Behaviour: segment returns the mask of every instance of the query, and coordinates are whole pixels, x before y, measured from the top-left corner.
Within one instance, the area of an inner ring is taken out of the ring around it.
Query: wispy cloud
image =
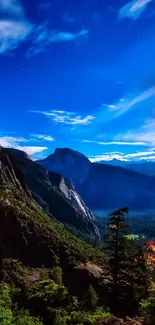
[[[115,145],[124,146],[144,146],[148,143],[145,142],[139,141],[103,141],[105,142],[101,141],[103,142],[99,141],[87,140],[82,140],[82,142],[87,143],[92,143],[105,146]]]
[[[61,32],[55,33],[52,35],[51,36],[49,40],[50,43],[57,42],[61,42],[72,41],[80,37],[87,36],[88,34],[88,30],[84,29],[81,30],[75,33],[67,32]]]
[[[135,108],[137,104],[141,103],[150,98],[155,96],[155,85],[151,87],[135,96],[131,94],[126,95],[126,97],[125,98],[121,98],[118,102],[110,104],[110,105],[103,104],[102,107],[107,107],[113,114],[113,118],[115,118],[125,113],[130,109],[131,109]]]
[[[34,138],[41,140],[53,142],[51,141],[54,141],[54,138],[49,135],[36,134],[32,134],[31,137]]]
[[[103,104],[102,107],[106,107],[112,109],[116,109],[118,107],[116,105],[110,104]]]
[[[125,154],[121,152],[111,152],[105,153],[102,155],[98,155],[93,157],[89,157],[90,161],[92,162],[109,161],[115,159],[122,161],[130,162],[133,161],[151,160],[154,160],[155,158],[155,149],[152,149],[152,150],[136,152],[127,154]]]
[[[144,151],[132,153],[131,154],[127,154],[124,156],[128,159],[138,158],[139,160],[139,158],[142,159],[143,157],[147,157],[155,154],[155,150],[154,149],[152,150]]]
[[[18,145],[19,143],[23,143],[27,142],[27,139],[20,137],[7,136],[4,136],[0,137],[0,145],[4,147],[14,147]]]
[[[33,110],[30,112],[41,114],[45,116],[55,123],[60,123],[68,125],[87,125],[91,124],[95,117],[91,115],[86,115],[88,116],[83,117],[80,115],[76,115],[78,114],[74,112],[62,111],[58,110],[44,111]]]
[[[29,21],[25,16],[24,8],[22,5],[20,0],[0,0],[0,15],[2,12],[2,17],[4,16],[6,18],[0,18],[0,54],[5,54],[14,50],[20,45],[20,43],[25,41],[29,38],[31,41],[31,45],[26,54],[27,57],[30,57],[42,52],[47,49],[49,45],[53,43],[66,42],[70,42],[75,40],[79,38],[87,36],[89,32],[87,29],[82,29],[76,32],[72,32],[56,30],[51,29],[49,25],[46,23],[38,25],[38,26],[31,23]],[[42,3],[43,7],[47,9],[47,7],[51,4],[48,2]],[[71,22],[71,17],[68,17],[68,20]]]
[[[28,155],[33,156],[38,153],[40,153],[46,150],[48,150],[48,147],[36,146],[18,146],[14,148],[17,148],[15,149],[21,150],[27,153]]]
[[[118,152],[119,153],[115,152],[107,152],[109,153],[105,153],[102,155],[98,155],[93,157],[89,157],[89,160],[92,162],[98,162],[103,161],[107,162],[105,161],[110,161],[114,159],[120,160],[120,161],[124,160],[127,161],[129,160],[125,160],[123,154],[124,153]]]
[[[5,54],[3,53],[9,52],[17,48],[21,42],[25,41],[28,36],[32,30],[31,25],[25,22],[19,22],[8,20],[0,20],[0,54]]]
[[[25,17],[24,14],[24,10],[19,0],[0,0],[0,13],[1,13],[5,14],[7,18],[5,19],[0,19],[0,54],[8,53],[9,52],[17,48],[21,42],[25,41],[33,29],[33,27]]]
[[[118,141],[137,141],[144,142],[146,146],[155,146],[155,119],[151,119],[153,120],[148,120],[142,127],[136,130],[130,130],[126,133],[119,134],[115,136],[115,140]]]
[[[88,139],[84,140],[81,141],[88,144],[90,143],[91,144],[108,147],[114,149],[112,148],[118,147],[118,146],[123,148],[126,147],[125,151],[130,150],[130,148],[136,148],[136,149],[141,147],[145,148],[145,151],[136,150],[136,152],[132,152],[127,154],[125,154],[118,152],[107,153],[99,156],[91,157],[93,160],[91,161],[109,160],[113,159],[126,160],[144,160],[149,159],[147,160],[153,159],[152,156],[155,156],[155,119],[153,118],[151,119],[147,119],[143,125],[140,128],[136,129],[132,129],[127,132],[122,133],[114,136],[111,136],[111,141],[106,140],[106,141]]]
[[[3,137],[0,137],[0,145],[5,148],[13,148],[24,151],[25,152],[28,154],[33,156],[34,155],[48,149],[47,147],[39,146],[27,146],[23,145],[31,140],[29,140],[21,137],[5,136],[1,136]]]
[[[27,55],[27,57],[30,57],[42,52],[47,49],[49,45],[53,43],[57,43],[70,42],[75,40],[79,38],[87,36],[89,32],[87,29],[81,29],[80,31],[73,33],[74,32],[60,31],[51,30],[47,25],[48,24],[44,24],[37,27],[34,34],[34,39],[32,47],[28,50]]]
[[[119,11],[119,19],[123,19],[128,18],[135,20],[137,20],[144,11],[146,10],[148,5],[152,0],[134,0],[125,4]]]

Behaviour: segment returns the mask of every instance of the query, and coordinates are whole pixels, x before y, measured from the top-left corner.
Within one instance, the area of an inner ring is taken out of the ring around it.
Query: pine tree
[[[86,294],[85,303],[86,306],[89,310],[94,311],[96,308],[98,302],[98,298],[96,293],[95,290],[91,284],[88,289],[88,293]]]
[[[128,208],[124,208],[119,210],[114,211],[110,216],[108,226],[108,231],[106,237],[106,247],[109,257],[109,268],[111,277],[110,294],[110,303],[112,311],[116,316],[123,315],[133,315],[137,312],[140,299],[140,297],[145,296],[147,290],[148,282],[145,280],[148,278],[146,265],[143,253],[142,253],[141,249],[137,248],[132,240],[129,240],[127,236],[131,233],[127,224],[127,220]]]

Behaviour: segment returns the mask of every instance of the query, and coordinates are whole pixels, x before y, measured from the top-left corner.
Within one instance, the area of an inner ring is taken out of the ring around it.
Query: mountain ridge
[[[86,236],[87,238],[91,238],[100,237],[99,231],[96,224],[94,215],[86,205],[76,191],[74,186],[71,180],[57,173],[49,171],[40,165],[33,161],[25,158],[14,151],[11,151],[5,148],[5,152],[8,153],[14,164],[24,175],[27,184],[33,196],[42,207],[49,216],[54,216],[59,222],[63,222],[67,228],[71,230],[80,236]],[[64,212],[62,215],[62,209]]]
[[[50,155],[50,159],[46,158],[37,162],[51,171],[59,172],[63,175],[72,179],[80,195],[92,210],[103,209],[103,210],[108,209],[118,208],[121,206],[129,206],[130,209],[148,208],[155,208],[154,198],[155,196],[155,192],[154,179],[131,170],[117,166],[111,166],[106,163],[104,164],[91,163],[84,155],[80,156],[80,162],[79,159],[79,154],[78,154],[72,150],[61,148],[56,151],[62,154],[58,156],[54,154]],[[63,152],[63,161],[61,158]]]

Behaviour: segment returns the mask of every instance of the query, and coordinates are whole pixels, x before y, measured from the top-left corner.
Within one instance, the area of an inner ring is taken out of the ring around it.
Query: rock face
[[[49,170],[61,173],[64,176],[72,179],[77,190],[80,195],[91,209],[96,210],[115,209],[123,206],[127,206],[131,209],[147,209],[155,208],[155,179],[138,173],[134,171],[122,168],[118,166],[112,166],[105,164],[92,163],[83,155],[73,150],[63,148],[65,149],[56,149],[54,154],[41,161],[37,162]]]
[[[14,165],[24,176],[26,183],[31,191],[33,196],[43,208],[49,216],[54,216],[58,221],[62,222],[72,231],[76,234],[86,237],[94,238],[100,236],[98,229],[96,225],[94,216],[91,211],[90,211],[76,191],[73,184],[70,180],[63,177],[60,174],[49,171],[43,167],[22,155],[18,154],[18,151],[12,151],[5,149]]]
[[[0,146],[0,183],[2,184],[6,184],[11,186],[15,186],[16,188],[20,190],[24,190],[29,196],[30,194],[30,192],[29,192],[24,180],[24,177],[20,170],[17,167],[13,166],[9,156],[8,155],[4,149]]]

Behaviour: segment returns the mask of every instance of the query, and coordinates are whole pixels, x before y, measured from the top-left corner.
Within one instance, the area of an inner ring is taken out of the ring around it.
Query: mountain
[[[43,160],[37,162],[49,170],[51,170],[58,173],[61,173],[63,176],[71,178],[75,185],[74,180],[76,183],[76,187],[77,185],[81,185],[87,180],[89,173],[91,165],[89,159],[82,154],[72,149],[67,148],[61,149],[61,148],[55,150],[54,154],[52,154]]]
[[[139,173],[144,174],[148,176],[155,176],[155,162],[151,161],[143,161],[131,162],[121,161],[116,159],[112,159],[114,160],[108,161],[106,163],[109,165],[118,166],[135,171]],[[105,163],[106,162],[104,161],[99,162],[101,163]]]
[[[38,274],[45,274],[45,268],[52,268],[56,263],[60,264],[63,269],[65,281],[72,289],[78,291],[83,289],[76,286],[80,274],[81,282],[84,273],[84,282],[82,286],[84,288],[86,284],[86,279],[91,278],[90,273],[93,278],[93,268],[95,268],[94,262],[103,263],[104,257],[102,252],[93,248],[84,242],[75,237],[73,234],[66,230],[62,224],[55,222],[53,217],[49,218],[34,199],[25,181],[24,176],[20,169],[14,163],[11,156],[6,151],[0,147],[0,279],[2,279],[2,274],[4,270],[3,276],[13,283],[20,285],[27,273],[27,268],[25,272],[24,266],[20,266],[20,262],[28,266],[28,272],[32,272],[34,267],[34,273],[36,274],[31,281],[35,283],[35,276]],[[87,272],[88,262],[84,272],[80,268],[86,261],[90,261],[90,271]],[[62,217],[65,212],[64,206],[62,201],[61,211]],[[4,260],[4,264],[2,268],[2,257]],[[79,265],[79,270],[74,268]],[[88,278],[85,273],[89,273]],[[3,267],[8,269],[2,270]],[[43,268],[42,272],[39,268]],[[51,202],[53,198],[51,195]],[[24,161],[23,163],[28,164]]]
[[[123,206],[127,206],[131,209],[147,209],[155,208],[155,179],[121,167],[104,164],[91,163],[85,156],[73,150],[66,148],[55,149],[55,153],[38,162],[39,164],[52,171],[61,173],[64,177],[68,177],[72,179],[80,196],[81,196],[89,207],[93,210],[101,210],[117,208]]]
[[[76,191],[74,186],[71,180],[63,177],[59,174],[54,172],[49,171],[27,157],[25,153],[20,152],[16,150],[5,149],[5,151],[9,156],[15,167],[24,175],[25,181],[33,196],[37,201],[43,208],[49,216],[53,216],[59,221],[64,223],[66,227],[72,231],[80,236],[90,238],[88,239],[99,237],[99,232],[97,227],[95,223],[95,218],[92,212],[88,208]]]

